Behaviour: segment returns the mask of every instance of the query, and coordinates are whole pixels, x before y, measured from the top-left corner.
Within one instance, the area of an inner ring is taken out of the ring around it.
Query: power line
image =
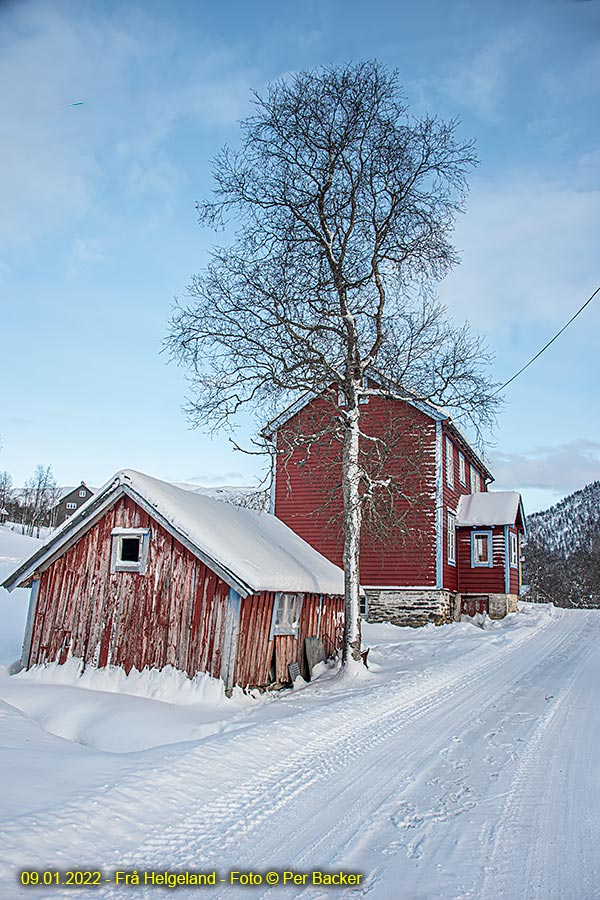
[[[593,300],[596,295],[600,292],[600,286],[598,286],[591,296],[569,320],[551,340],[547,342],[535,356],[531,359],[514,375],[506,382],[497,389],[492,395],[493,396],[501,391],[511,383],[535,361],[539,358],[544,351],[554,342]]]

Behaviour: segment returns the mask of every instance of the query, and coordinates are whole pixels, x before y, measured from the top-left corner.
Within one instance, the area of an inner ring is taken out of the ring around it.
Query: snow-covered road
[[[153,870],[217,870],[222,878],[231,870],[363,871],[361,887],[338,889],[312,887],[238,888],[227,885],[208,889],[212,897],[300,898],[318,900],[326,896],[390,898],[482,898],[594,900],[600,896],[600,721],[598,695],[600,680],[600,612],[526,608],[525,612],[485,631],[468,624],[416,631],[374,625],[366,630],[374,647],[372,674],[356,681],[327,678],[236,715],[222,731],[200,740],[154,747],[139,753],[106,754],[98,760],[99,779],[80,777],[68,792],[61,786],[61,803],[45,800],[2,822],[2,897],[32,896],[32,891],[15,884],[15,872],[23,866]],[[158,887],[118,887],[110,883],[77,894],[102,898],[160,897],[169,893]],[[22,687],[4,686],[5,714],[29,729],[34,725],[14,705],[24,710]],[[74,891],[58,887],[33,891],[33,896],[70,897]],[[179,887],[177,897],[197,896],[204,890]],[[88,756],[98,751],[77,747]],[[44,732],[44,740],[62,740]]]

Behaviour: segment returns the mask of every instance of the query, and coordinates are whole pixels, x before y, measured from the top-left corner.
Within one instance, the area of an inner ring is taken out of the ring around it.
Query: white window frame
[[[85,490],[79,490],[79,497],[81,498],[85,498],[87,495],[87,491]]]
[[[302,607],[303,594],[288,592],[276,592],[274,600],[270,640],[275,636],[293,636],[297,639],[298,633],[300,616]]]
[[[454,480],[454,446],[450,438],[446,436],[446,482],[449,487],[454,488],[455,481]]]
[[[471,463],[470,470],[470,493],[473,494],[481,491],[481,478],[479,473]]]
[[[479,530],[471,532],[471,568],[489,568],[493,567],[493,532],[490,530]],[[488,548],[488,561],[478,561],[476,558],[475,549],[478,538],[483,538],[484,536],[487,540]]]
[[[448,511],[447,516],[447,561],[449,565],[456,566],[456,514],[452,512]]]
[[[517,534],[513,532],[509,532],[510,562],[510,568],[518,568],[518,538]]]
[[[66,509],[69,510],[75,510],[79,507],[77,507],[77,503],[72,501],[70,501],[66,503]]]
[[[111,533],[112,540],[110,573],[125,572],[145,574],[147,567],[150,539],[150,528],[114,528]],[[136,537],[140,539],[139,557],[137,561],[122,560],[122,555],[123,539]]]
[[[458,451],[458,478],[460,483],[465,487],[467,483],[466,472],[466,459],[464,454],[462,451]]]

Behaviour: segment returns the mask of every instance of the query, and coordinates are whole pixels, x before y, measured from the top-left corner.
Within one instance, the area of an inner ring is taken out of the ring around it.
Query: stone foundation
[[[506,614],[516,612],[518,599],[517,595],[503,594],[489,594],[489,614],[490,618],[497,619],[503,618]]]
[[[395,625],[417,627],[432,623],[440,626],[456,619],[457,611],[460,619],[460,596],[448,590],[431,589],[415,590],[366,589],[367,601],[367,620],[371,622],[381,622],[388,621]]]

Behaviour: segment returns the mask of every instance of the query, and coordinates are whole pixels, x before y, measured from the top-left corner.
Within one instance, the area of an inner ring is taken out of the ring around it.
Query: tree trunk
[[[361,661],[361,641],[360,596],[360,540],[362,511],[359,491],[360,481],[359,448],[359,414],[358,398],[356,393],[352,399],[352,406],[347,410],[348,422],[344,436],[342,460],[342,476],[344,507],[344,551],[343,558],[345,578],[345,610],[343,656],[344,665],[351,660]]]

